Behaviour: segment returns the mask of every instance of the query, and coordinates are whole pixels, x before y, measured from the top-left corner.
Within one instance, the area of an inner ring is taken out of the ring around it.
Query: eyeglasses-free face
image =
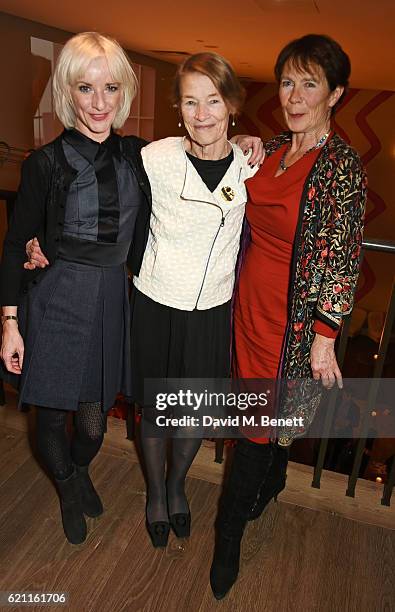
[[[122,93],[120,83],[114,82],[110,73],[106,57],[98,57],[91,60],[84,74],[70,89],[76,120],[75,128],[88,137],[99,142],[103,141],[109,136],[112,125],[122,102]]]

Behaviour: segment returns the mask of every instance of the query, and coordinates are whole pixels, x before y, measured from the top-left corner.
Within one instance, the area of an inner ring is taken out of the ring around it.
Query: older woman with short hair
[[[230,375],[231,300],[234,286],[235,270],[246,199],[244,180],[254,174],[257,168],[251,168],[241,150],[226,139],[230,117],[240,111],[245,94],[231,66],[225,59],[214,53],[199,53],[190,57],[179,67],[175,77],[174,102],[188,134],[155,142],[142,149],[143,162],[152,189],[152,212],[148,240],[140,272],[134,279],[134,290],[132,294],[132,358],[133,394],[136,401],[143,406],[143,416],[152,421],[152,409],[144,403],[144,378],[224,378]],[[185,488],[185,478],[201,443],[197,429],[194,437],[174,437],[171,441],[171,461],[166,472],[167,440],[162,438],[142,435],[142,446],[147,475],[147,524],[154,546],[166,546],[170,525],[178,537],[189,536],[191,519]]]
[[[127,57],[117,42],[108,37],[90,32],[76,35],[66,43],[59,56],[53,80],[56,113],[65,127],[64,132],[52,142],[32,153],[23,165],[21,183],[12,219],[4,244],[0,285],[3,331],[1,356],[9,373],[19,380],[19,402],[37,405],[37,451],[55,481],[60,497],[64,532],[73,545],[83,542],[88,532],[84,515],[95,517],[103,512],[102,503],[89,477],[88,467],[102,445],[107,410],[113,406],[118,391],[130,394],[130,356],[129,311],[126,264],[138,214],[149,218],[149,189],[139,153],[145,142],[133,137],[122,139],[111,130],[121,127],[129,115],[131,103],[136,93],[137,80]],[[41,269],[28,264],[23,268],[26,241],[33,236],[38,237],[47,257]],[[71,411],[74,417],[74,432],[70,443],[66,434],[66,420]]]
[[[274,138],[265,144],[267,157],[261,169],[247,183],[249,198],[246,209],[250,235],[245,234],[245,254],[235,299],[234,326],[235,335],[234,374],[237,378],[322,380],[324,387],[343,384],[334,349],[335,338],[344,318],[351,312],[358,275],[366,194],[366,177],[358,153],[336,133],[331,125],[331,117],[345,94],[350,73],[350,60],[338,43],[324,35],[307,35],[288,44],[280,53],[275,68],[280,100],[288,132]],[[299,401],[295,400],[297,392],[282,398],[281,416],[302,418],[305,427],[289,427],[277,432],[278,443],[273,443],[267,438],[242,438],[238,441],[217,521],[217,539],[210,577],[212,589],[217,600],[223,598],[237,579],[242,535],[247,521],[258,517],[271,499],[284,489],[288,447],[294,438],[304,434],[313,418],[320,393],[319,388]]]

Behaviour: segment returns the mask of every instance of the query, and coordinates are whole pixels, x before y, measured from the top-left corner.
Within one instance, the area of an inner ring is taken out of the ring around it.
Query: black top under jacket
[[[186,154],[190,160],[203,181],[211,192],[213,192],[221,181],[227,171],[233,160],[234,156],[233,149],[226,157],[218,160],[201,159],[188,153]]]
[[[133,234],[136,219],[143,195],[136,178],[127,161],[121,154],[120,145],[122,140],[113,133],[102,143],[98,143],[73,128],[64,132],[62,145],[67,161],[78,172],[69,189],[66,205],[63,235],[92,242],[111,244],[130,242],[130,238]]]

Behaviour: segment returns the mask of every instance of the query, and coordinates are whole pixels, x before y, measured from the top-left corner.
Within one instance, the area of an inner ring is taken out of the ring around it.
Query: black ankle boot
[[[78,482],[83,513],[92,518],[100,516],[103,512],[103,505],[99,496],[95,489],[88,472],[88,466],[80,466],[76,465],[76,469],[78,477]]]
[[[81,504],[77,473],[75,469],[69,478],[62,480],[55,479],[60,498],[63,528],[68,541],[73,544],[80,544],[85,541],[87,534],[87,527]]]
[[[285,488],[286,480],[286,472],[289,454],[289,449],[283,448],[274,443],[273,448],[273,458],[271,466],[265,479],[262,483],[255,501],[251,509],[248,519],[250,521],[254,520],[261,516],[261,515],[269,503],[273,498],[277,501],[277,495]]]
[[[210,582],[213,593],[216,599],[223,599],[237,579],[239,569],[241,540],[252,507],[257,497],[259,489],[271,466],[273,457],[273,449],[271,444],[256,444],[245,439],[240,439],[236,446],[228,480],[221,503],[216,525],[217,535],[213,562],[210,573]]]

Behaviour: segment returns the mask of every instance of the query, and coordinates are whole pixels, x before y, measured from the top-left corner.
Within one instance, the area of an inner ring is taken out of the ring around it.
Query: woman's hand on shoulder
[[[236,135],[230,139],[233,143],[238,145],[243,151],[244,155],[248,155],[250,151],[250,155],[248,163],[251,167],[258,165],[262,165],[265,158],[265,150],[261,138],[247,135]]]
[[[15,374],[21,374],[22,370],[24,353],[24,343],[18,328],[17,322],[13,320],[3,322],[2,345],[0,355],[8,371]]]
[[[324,387],[329,389],[333,387],[336,381],[339,388],[343,388],[343,382],[342,377],[336,358],[334,347],[335,339],[329,338],[316,333],[310,352],[310,362],[314,380],[321,380]]]
[[[37,237],[35,237],[26,243],[26,253],[28,257],[29,261],[24,264],[24,268],[27,270],[33,270],[37,268],[45,268],[49,263],[42,251]]]

